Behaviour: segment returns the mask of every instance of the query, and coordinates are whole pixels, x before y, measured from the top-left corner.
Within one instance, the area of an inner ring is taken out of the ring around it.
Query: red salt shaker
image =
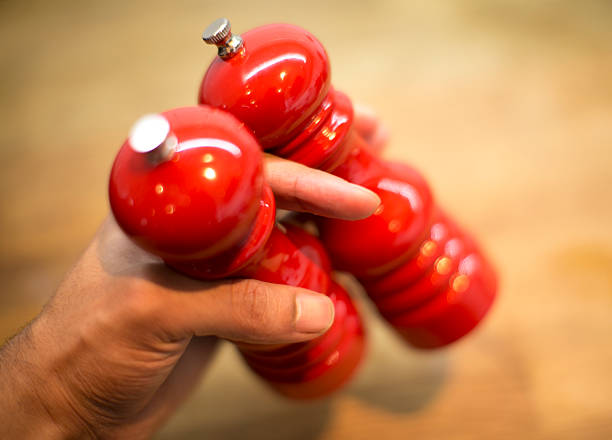
[[[303,399],[325,396],[345,384],[357,368],[364,350],[364,334],[360,318],[346,291],[332,280],[329,259],[316,238],[293,226],[275,225],[275,205],[272,192],[264,181],[261,148],[244,124],[228,113],[208,106],[179,108],[141,118],[117,154],[110,176],[109,195],[112,212],[123,231],[143,249],[162,258],[169,266],[186,275],[203,280],[231,277],[245,277],[306,288],[330,296],[335,308],[335,320],[326,333],[308,342],[272,346],[237,344],[240,352],[251,368],[279,392],[289,397]]]
[[[432,348],[444,346],[466,335],[484,318],[496,297],[497,281],[495,272],[474,241],[438,207],[424,178],[413,167],[383,160],[371,152],[366,143],[353,128],[353,108],[349,97],[331,87],[329,61],[325,49],[315,37],[304,29],[286,24],[273,24],[254,28],[241,36],[233,35],[227,19],[218,19],[204,31],[203,40],[218,47],[218,56],[211,63],[202,81],[199,93],[199,103],[213,106],[228,111],[245,123],[268,152],[329,172],[376,192],[383,201],[377,211],[366,220],[352,221],[318,218],[320,236],[336,268],[350,272],[362,283],[383,317],[412,345],[422,348]]]

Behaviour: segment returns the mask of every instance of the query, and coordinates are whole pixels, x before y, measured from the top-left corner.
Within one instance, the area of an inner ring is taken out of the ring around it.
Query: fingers
[[[380,120],[372,109],[362,104],[355,104],[355,118],[354,120],[355,128],[373,150],[376,152],[382,151],[388,142],[389,138],[389,132],[387,128]]]
[[[307,212],[323,216],[351,220],[357,220],[370,216],[380,204],[380,198],[373,192],[360,186],[352,184],[340,178],[325,172],[313,169],[300,164],[270,155],[266,155],[265,163],[266,179],[275,194],[278,208]]]
[[[205,290],[193,291],[173,291],[164,305],[162,312],[164,325],[175,337],[214,335],[235,341],[272,344],[299,342],[311,339],[325,332],[332,325],[334,314],[333,302],[324,295],[300,288],[273,284],[252,280],[232,280],[211,284]]]
[[[356,220],[368,217],[374,212],[380,203],[379,197],[374,193],[364,188],[350,183],[330,174],[270,155],[266,155],[266,178],[275,194],[278,207],[283,209],[307,212],[323,216],[351,220]],[[389,132],[370,108],[362,105],[355,105],[355,128],[373,150],[378,153],[383,149],[389,139]]]

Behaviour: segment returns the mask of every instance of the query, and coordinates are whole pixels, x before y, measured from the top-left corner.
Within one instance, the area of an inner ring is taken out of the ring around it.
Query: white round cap
[[[170,125],[166,118],[158,114],[148,114],[137,120],[130,131],[129,142],[133,150],[140,153],[148,153],[154,150],[163,144],[170,134]]]

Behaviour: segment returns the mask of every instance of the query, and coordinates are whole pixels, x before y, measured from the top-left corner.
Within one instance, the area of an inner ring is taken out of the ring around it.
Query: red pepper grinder
[[[245,126],[229,113],[207,106],[179,108],[140,119],[118,153],[110,175],[109,194],[112,211],[122,230],[143,249],[162,258],[169,266],[184,274],[198,279],[209,280],[227,277],[243,277],[307,288],[329,296],[335,306],[335,319],[330,329],[324,334],[308,342],[280,345],[263,345],[237,344],[242,355],[253,370],[279,392],[289,397],[304,399],[327,395],[348,381],[358,366],[364,350],[364,332],[356,310],[345,290],[331,280],[329,261],[317,239],[292,226],[286,234],[284,225],[275,225],[275,205],[272,192],[264,181],[261,147]]]
[[[255,28],[240,36],[232,35],[227,19],[219,19],[209,26],[202,35],[205,42],[218,46],[218,56],[211,63],[201,83],[199,102],[229,111],[249,127],[265,150],[283,157],[330,172],[349,181],[369,188],[380,196],[382,203],[376,212],[366,219],[355,222],[320,218],[318,224],[321,238],[336,268],[350,272],[362,283],[384,318],[412,345],[422,348],[432,348],[444,346],[466,335],[484,318],[496,295],[497,282],[495,273],[473,240],[464,232],[435,204],[429,187],[422,176],[411,167],[377,158],[353,127],[353,109],[349,97],[331,87],[329,61],[325,49],[313,35],[301,28],[285,24],[274,24]]]

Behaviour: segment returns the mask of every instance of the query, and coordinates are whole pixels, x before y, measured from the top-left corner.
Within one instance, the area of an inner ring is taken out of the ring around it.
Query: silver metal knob
[[[218,45],[219,43],[223,43],[227,40],[231,33],[231,26],[229,20],[225,18],[219,18],[209,25],[204,31],[202,35],[202,39],[208,44]]]
[[[166,118],[158,114],[150,114],[142,117],[134,124],[130,132],[129,139],[129,143],[132,149],[138,153],[145,154],[150,161],[155,164],[168,160],[174,154],[177,144],[177,139],[172,133],[170,129],[170,125]]]
[[[229,59],[239,52],[243,45],[243,39],[238,35],[233,35],[231,32],[231,24],[227,18],[219,18],[209,25],[203,32],[202,37],[205,43],[218,46],[218,55],[223,59]]]

